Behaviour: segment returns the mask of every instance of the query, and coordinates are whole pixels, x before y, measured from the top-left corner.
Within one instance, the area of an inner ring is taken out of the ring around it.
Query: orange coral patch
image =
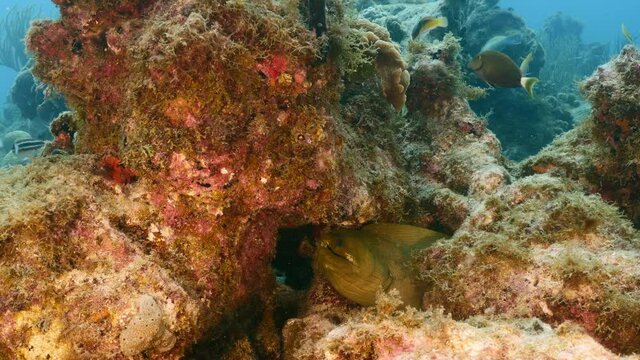
[[[103,167],[106,171],[106,176],[110,179],[116,183],[121,184],[127,184],[133,182],[137,178],[137,174],[131,169],[122,166],[120,159],[112,155],[108,155],[103,159],[102,164]]]

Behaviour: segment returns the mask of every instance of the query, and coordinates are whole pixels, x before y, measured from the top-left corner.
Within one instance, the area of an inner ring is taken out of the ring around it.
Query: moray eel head
[[[387,224],[373,224],[366,226],[359,230],[339,230],[323,235],[320,239],[316,259],[317,267],[341,295],[363,306],[370,306],[375,304],[376,294],[379,290],[387,291],[391,288],[397,288],[406,304],[419,307],[421,302],[421,296],[419,285],[414,281],[415,277],[411,269],[405,265],[410,262],[412,251],[421,249],[429,246],[446,235],[431,230],[407,225]]]
[[[321,238],[317,256],[317,263],[320,270],[339,293],[349,299],[363,306],[369,306],[375,304],[375,294],[379,288],[386,289],[392,281],[387,268],[376,257],[366,242],[362,240],[357,230],[344,230],[327,234]]]

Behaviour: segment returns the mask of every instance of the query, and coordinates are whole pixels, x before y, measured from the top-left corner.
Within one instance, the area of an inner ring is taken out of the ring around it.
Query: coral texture
[[[266,311],[241,315],[259,319],[236,333],[240,340],[250,331],[265,334],[251,339],[248,345],[257,356],[276,357],[279,351],[269,303],[275,280],[270,269],[278,229],[306,224],[355,225],[380,219],[395,222],[409,221],[420,215],[409,177],[391,144],[382,147],[360,146],[377,142],[376,133],[363,133],[342,120],[339,108],[339,70],[333,61],[315,65],[321,44],[301,23],[296,10],[260,1],[248,5],[223,1],[142,1],[124,0],[108,3],[67,0],[59,1],[61,20],[35,22],[27,42],[36,58],[34,73],[63,94],[75,113],[63,115],[51,127],[57,138],[53,150],[67,148],[72,135],[75,154],[91,154],[41,160],[27,167],[2,172],[0,240],[0,313],[3,319],[0,334],[0,350],[11,357],[77,358],[81,356],[179,358],[197,341],[205,336],[224,337],[220,330],[228,318],[250,303]],[[133,320],[137,311],[153,315],[154,321]],[[382,133],[392,133],[393,122],[382,123]],[[142,312],[140,298],[154,301]],[[362,64],[375,72],[375,60]],[[393,114],[390,104],[383,103],[384,111]],[[431,222],[427,216],[414,221]]]
[[[554,329],[537,319],[493,320],[483,317],[475,317],[463,322],[457,322],[437,311],[417,312],[411,309],[404,311],[397,310],[397,300],[389,297],[379,298],[377,308],[337,315],[335,309],[322,309],[304,319],[289,320],[285,328],[285,360],[358,359],[437,359],[446,358],[491,359],[541,359],[564,359],[581,358],[614,359],[621,358],[607,350],[570,322],[564,323]]]
[[[417,56],[413,82],[408,92],[409,126],[421,127],[425,136],[420,142],[408,135],[404,148],[406,159],[420,181],[426,181],[428,189],[418,194],[451,194],[465,205],[456,209],[454,199],[448,198],[444,205],[435,201],[436,196],[426,198],[437,210],[434,214],[440,225],[451,226],[455,232],[452,238],[423,251],[415,260],[422,280],[428,283],[423,307],[441,307],[455,319],[465,320],[478,315],[514,319],[536,317],[554,326],[561,335],[568,321],[578,326],[582,335],[588,334],[612,351],[627,354],[639,351],[640,329],[635,321],[640,315],[640,299],[638,290],[640,243],[637,231],[617,207],[586,191],[583,168],[575,165],[566,176],[534,175],[525,171],[519,180],[505,170],[493,145],[498,143],[475,116],[467,114],[458,101],[458,95],[430,98],[435,100],[427,105],[411,99],[441,92],[429,92],[430,88],[448,89],[440,86],[439,79],[447,79],[456,66],[445,66],[448,52],[441,47],[438,52],[444,61],[429,53],[428,46],[423,58]],[[337,359],[384,356],[384,349],[401,347],[402,356],[419,357],[422,349],[403,336],[411,333],[406,324],[397,327],[402,335],[400,340],[369,313],[362,318],[350,312],[350,305],[337,301],[336,294],[317,282],[309,293],[309,301],[323,309],[330,307],[326,314],[318,317],[313,307],[308,312],[308,317],[289,322],[288,342],[294,350],[284,351],[290,358]],[[579,165],[589,166],[592,156],[598,154],[583,126],[562,142],[565,146],[556,155],[558,171],[562,169],[565,154]],[[623,84],[615,78],[608,81],[587,81],[586,88],[610,85],[609,95],[622,97],[614,90]],[[554,164],[532,168],[554,174]],[[535,354],[521,348],[518,357],[537,358]],[[629,61],[629,51],[613,63]],[[597,115],[601,106],[591,93]],[[579,347],[563,344],[573,351],[579,351]],[[451,342],[453,348],[465,342]],[[629,92],[638,87],[623,87]],[[603,358],[616,356],[603,353]]]
[[[620,354],[640,351],[637,231],[612,205],[585,193],[584,179],[534,175],[518,179],[508,172],[497,140],[463,97],[475,91],[462,83],[459,42],[450,34],[430,43],[411,43],[406,65],[383,27],[349,17],[339,1],[330,3],[328,39],[318,39],[304,24],[293,2],[204,0],[58,0],[61,20],[35,22],[26,43],[35,55],[34,74],[65,96],[73,112],[60,115],[50,127],[55,138],[44,157],[27,166],[0,172],[0,353],[9,358],[118,358],[181,359],[190,353],[226,359],[296,357],[299,350],[317,358],[355,358],[424,354],[424,341],[459,334],[461,341],[441,344],[437,351],[454,356],[462,349],[476,349],[480,355],[581,354],[587,351],[615,358],[587,335]],[[434,310],[427,313],[397,312],[395,300],[382,300],[375,312],[357,310],[316,275],[308,292],[283,300],[271,267],[279,231],[288,228],[310,228],[310,243],[323,231],[383,221],[431,227],[454,236],[412,257],[421,279],[428,285],[422,305],[444,308],[451,320]],[[632,160],[633,118],[637,102],[637,52],[629,50],[585,86],[595,108],[593,124],[603,128],[600,144],[617,157],[607,171],[619,170],[621,159]],[[275,310],[304,297],[310,306],[287,324],[284,353],[277,333],[286,316]],[[615,198],[630,215],[636,203],[623,201],[621,190]],[[467,319],[477,314],[503,316],[507,320]],[[532,349],[530,343],[548,339],[547,348]],[[331,310],[328,317],[315,317],[317,308]],[[310,341],[322,338],[318,349],[308,349]],[[392,55],[391,63],[380,64],[380,55]],[[397,113],[406,96],[407,113]],[[391,105],[386,87],[395,86]],[[490,347],[478,344],[488,333]],[[585,330],[575,330],[567,321],[579,324]],[[539,317],[557,329],[539,322],[529,317]]]
[[[487,314],[499,314],[509,318],[536,317],[556,325],[569,319],[581,325],[585,330],[611,349],[627,353],[638,351],[640,340],[640,327],[635,320],[640,314],[640,297],[636,286],[640,269],[640,240],[631,223],[620,215],[616,208],[603,202],[599,197],[581,194],[579,188],[543,174],[524,178],[488,197],[475,208],[452,239],[426,250],[419,258],[422,279],[431,283],[424,299],[425,305],[442,306],[456,318],[464,319],[472,315]]]
[[[627,46],[616,59],[601,67],[588,79],[582,85],[582,91],[593,106],[591,116],[581,123],[576,128],[560,138],[539,154],[522,164],[523,174],[546,173],[579,181],[587,191],[600,194],[605,200],[615,202],[636,225],[640,225],[640,194],[638,165],[640,161],[637,145],[640,141],[640,135],[638,131],[640,103],[640,55],[635,47]]]

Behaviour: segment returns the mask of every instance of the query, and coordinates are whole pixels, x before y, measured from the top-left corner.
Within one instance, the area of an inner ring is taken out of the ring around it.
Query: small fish
[[[24,140],[19,140],[14,143],[14,147],[12,151],[13,154],[24,163],[29,161],[35,157],[40,155],[42,150],[46,143],[46,142],[41,140],[35,139],[26,139]]]
[[[14,143],[14,147],[13,151],[15,154],[19,154],[33,150],[42,148],[46,144],[45,141],[36,139],[22,139],[24,140],[19,140]]]
[[[363,306],[375,305],[376,295],[379,290],[397,289],[405,305],[421,308],[424,287],[415,277],[415,273],[409,265],[413,252],[430,246],[447,235],[427,229],[408,225],[381,223],[368,225],[359,230],[339,230],[322,236],[316,258],[317,267],[325,276],[334,288],[343,296]]]
[[[520,32],[515,34],[507,35],[499,35],[495,36],[488,40],[482,48],[481,51],[482,52],[490,50],[499,51],[503,51],[507,48],[513,46],[519,45],[524,42],[524,36]]]
[[[500,52],[494,51],[485,51],[477,55],[469,64],[469,68],[475,72],[478,77],[490,85],[498,87],[513,88],[522,87],[526,90],[530,97],[533,97],[533,87],[539,80],[533,77],[527,77],[523,76],[523,70],[528,71],[528,66],[533,56],[530,54],[525,58],[520,68],[506,55]]]
[[[631,34],[628,29],[625,25],[626,24],[622,23],[621,28],[622,32],[624,36],[629,42],[630,44],[634,44],[634,40]]]
[[[426,16],[421,19],[418,22],[415,26],[412,31],[412,38],[414,39],[424,32],[428,32],[435,28],[442,27],[448,27],[448,19],[445,17],[436,17]]]

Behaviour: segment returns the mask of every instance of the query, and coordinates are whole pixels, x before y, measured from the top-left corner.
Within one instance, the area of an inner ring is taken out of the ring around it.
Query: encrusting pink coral
[[[87,357],[182,359],[198,341],[211,340],[206,356],[248,358],[277,358],[282,355],[276,318],[275,279],[271,266],[280,229],[310,227],[314,233],[379,221],[437,227],[454,236],[419,254],[414,263],[428,285],[424,306],[442,306],[457,320],[481,313],[513,317],[536,315],[557,326],[571,319],[608,346],[622,352],[638,351],[636,280],[620,268],[636,264],[635,232],[614,208],[580,192],[572,183],[539,176],[517,179],[505,168],[498,141],[463,100],[459,66],[455,60],[460,45],[449,35],[405,64],[385,31],[344,19],[345,11],[336,11],[329,23],[336,26],[330,42],[359,53],[332,53],[324,62],[318,60],[323,42],[301,23],[297,7],[287,7],[288,1],[122,0],[109,1],[59,0],[60,20],[35,22],[26,41],[35,58],[34,74],[63,93],[73,111],[74,155],[45,157],[28,166],[0,172],[0,353],[9,357],[72,359]],[[335,310],[328,318],[291,320],[304,330],[286,341],[293,350],[337,327],[317,354],[345,354],[344,346],[363,344],[384,356],[399,356],[424,345],[423,329],[436,338],[451,328],[477,341],[483,329],[433,315],[431,323],[401,323],[428,315],[384,313],[380,320],[366,311],[361,313],[316,278],[307,298]],[[396,109],[407,101],[409,113],[399,115],[385,99],[369,44],[395,60],[388,69]],[[483,347],[478,353],[523,355],[530,347],[512,349],[496,339],[497,352]],[[506,327],[490,324],[490,328],[517,340],[538,338],[516,332],[510,319]],[[595,352],[609,354],[581,332],[574,339]],[[368,28],[384,45],[354,36]],[[398,336],[376,338],[375,328],[381,324]],[[627,119],[632,130],[634,118],[618,113],[615,119]],[[561,335],[540,324],[551,339]],[[151,329],[132,339],[128,331]],[[415,81],[407,88],[409,68]]]
[[[282,7],[263,0],[247,5],[221,1],[120,0],[108,3],[67,0],[60,2],[61,20],[35,22],[26,41],[35,58],[34,73],[63,93],[74,113],[76,155],[66,158],[43,159],[18,172],[0,176],[6,197],[0,197],[0,207],[12,216],[0,218],[0,242],[1,250],[0,281],[11,286],[0,288],[0,312],[6,321],[0,327],[0,349],[10,357],[20,356],[44,336],[51,340],[43,343],[32,354],[68,359],[84,356],[146,356],[159,359],[180,358],[197,341],[221,328],[227,317],[252,304],[265,311],[243,316],[257,320],[238,332],[252,333],[250,347],[268,358],[278,357],[279,347],[272,311],[272,293],[275,283],[271,269],[278,229],[309,224],[359,224],[379,218],[399,221],[414,202],[405,173],[390,149],[355,149],[344,143],[372,141],[341,122],[339,99],[340,91],[339,70],[330,62],[314,65],[321,42]],[[164,309],[165,327],[176,339],[172,347],[134,346],[118,340],[127,326],[126,314],[141,294],[148,294]],[[57,326],[33,331],[42,320]],[[46,199],[47,203],[29,202],[31,198]],[[20,177],[28,179],[30,186],[21,183]],[[378,183],[398,184],[379,188]],[[31,250],[39,256],[24,256]],[[25,189],[26,197],[16,196]]]

